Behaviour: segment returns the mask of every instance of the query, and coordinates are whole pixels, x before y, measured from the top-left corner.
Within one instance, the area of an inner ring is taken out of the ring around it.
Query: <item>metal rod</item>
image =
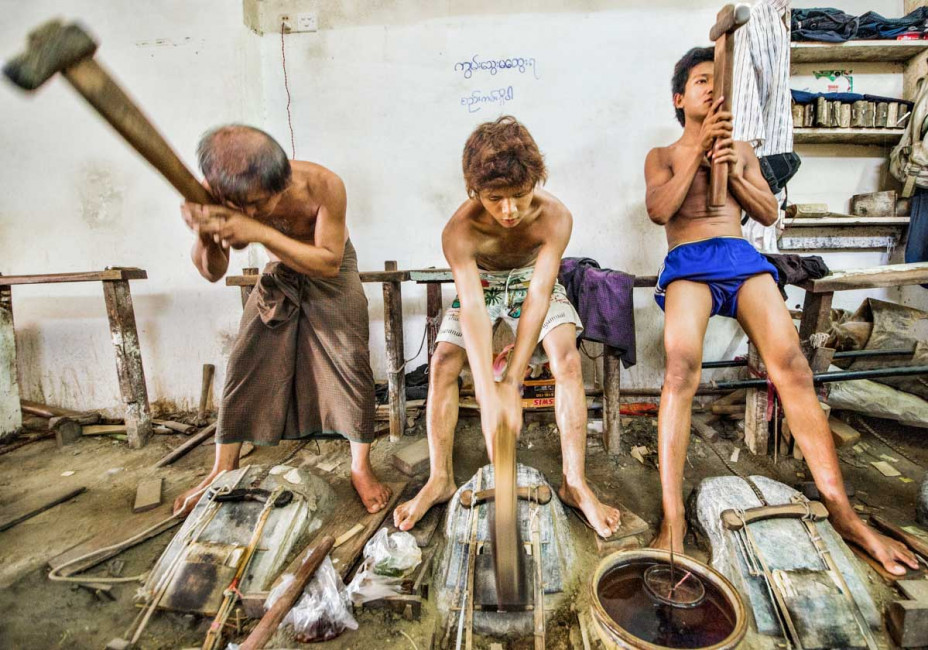
[[[818,384],[853,380],[908,376],[928,375],[928,366],[918,366],[887,368],[853,371],[845,371],[821,373],[813,375],[814,383]],[[727,390],[732,390],[742,388],[761,388],[767,385],[767,379],[747,379],[741,380],[712,382],[706,387]]]
[[[834,359],[851,358],[882,357],[887,356],[906,356],[914,354],[914,348],[895,348],[891,349],[859,350],[835,352]],[[734,367],[743,367],[747,365],[746,359],[735,359],[731,360],[707,361],[702,363],[702,369]]]

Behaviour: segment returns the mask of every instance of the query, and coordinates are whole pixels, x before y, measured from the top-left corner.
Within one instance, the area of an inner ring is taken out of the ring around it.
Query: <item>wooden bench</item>
[[[402,283],[409,281],[426,285],[427,296],[426,317],[428,358],[430,363],[443,313],[441,285],[454,282],[449,269],[398,270],[396,261],[386,261],[384,271],[360,272],[362,282],[378,282],[383,284],[384,304],[384,325],[388,370],[387,374],[390,435],[392,441],[399,440],[406,427],[405,356],[403,333]],[[604,447],[609,455],[618,455],[622,430],[619,413],[620,399],[620,356],[618,350],[604,345],[603,356],[604,376],[603,380],[604,422],[602,439]],[[241,276],[227,276],[226,285],[240,287],[243,308],[259,276],[258,268],[245,268]],[[635,278],[635,287],[655,287],[657,276],[641,276]]]
[[[799,336],[813,373],[827,372],[836,350],[822,346],[820,341],[814,341],[815,335],[825,335],[831,328],[831,311],[834,293],[840,291],[895,287],[928,283],[928,263],[914,263],[891,265],[861,269],[837,271],[826,277],[810,281],[800,285],[806,292],[799,327]],[[760,389],[748,389],[746,403],[745,434],[745,445],[755,454],[764,454],[768,451],[769,425],[764,416],[767,406],[767,391]],[[749,347],[749,367],[760,374],[766,371],[752,343]]]
[[[146,444],[152,434],[151,414],[139,344],[135,318],[128,281],[148,278],[145,270],[134,268],[109,268],[102,271],[74,273],[6,276],[0,275],[0,440],[13,434],[23,426],[17,371],[12,299],[12,286],[18,285],[84,282],[101,282],[103,289],[112,340],[115,348],[117,372],[122,400],[124,404],[128,440],[131,447],[140,448]]]

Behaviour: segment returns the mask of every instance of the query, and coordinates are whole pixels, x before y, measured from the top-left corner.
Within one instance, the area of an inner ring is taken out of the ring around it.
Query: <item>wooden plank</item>
[[[429,449],[428,440],[425,436],[417,441],[402,448],[392,454],[391,459],[392,465],[408,476],[413,476],[429,470]]]
[[[866,146],[887,146],[897,144],[904,132],[904,128],[826,128],[805,127],[794,129],[794,144],[844,144]]]
[[[152,421],[157,425],[163,426],[175,432],[187,435],[195,431],[197,427],[194,425],[167,420],[156,419]]]
[[[419,283],[449,283],[453,282],[453,278],[450,269],[422,269],[408,271],[409,280]],[[656,287],[657,276],[635,276],[634,286],[638,288]]]
[[[766,389],[747,389],[746,396],[744,429],[745,433],[745,445],[754,455],[766,455],[768,447],[769,433],[768,423],[766,419],[766,413],[768,397]],[[766,374],[766,368],[755,345],[749,342],[748,349],[748,366],[762,376]]]
[[[362,282],[369,283],[398,282],[409,281],[411,271],[401,270],[387,271],[361,272],[359,274]],[[235,287],[253,287],[259,279],[260,275],[247,275],[227,276],[225,279],[226,286]]]
[[[204,364],[202,371],[200,400],[196,419],[199,426],[204,426],[208,422],[207,417],[208,413],[207,410],[209,405],[215,373],[215,365],[211,364]]]
[[[925,51],[928,47],[924,41],[912,40],[897,41],[891,40],[855,40],[842,43],[792,42],[790,49],[790,63],[818,63],[831,62],[835,63],[858,62],[886,62],[903,63]]]
[[[96,535],[48,561],[49,568],[56,569],[80,557],[93,552],[93,556],[69,566],[61,571],[61,575],[68,576],[88,569],[122,552],[114,548],[103,553],[102,549],[111,547],[116,543],[146,532],[142,540],[156,536],[182,523],[182,518],[170,519],[172,504],[137,515],[130,515],[107,525],[113,519],[109,517],[99,520],[103,529]],[[154,527],[159,521],[161,525]]]
[[[48,419],[48,423],[49,427],[55,434],[57,448],[60,448],[73,443],[80,439],[83,436],[81,424],[73,418],[66,416],[59,416]]]
[[[620,379],[621,361],[618,350],[607,345],[603,345],[603,423],[602,444],[608,455],[617,456],[620,452],[622,429],[620,410],[621,384]]]
[[[17,501],[0,509],[0,531],[4,531],[59,504],[69,500],[86,491],[86,486],[72,487],[54,486],[29,495]]]
[[[125,408],[125,420],[130,448],[141,448],[146,445],[152,434],[151,414],[131,295],[128,280],[103,282],[103,289],[111,333],[116,355],[116,363],[121,395]]]
[[[928,647],[928,603],[912,600],[907,601],[895,601],[888,606],[887,617],[888,628],[897,646],[904,648]]]
[[[40,284],[63,283],[95,281],[122,281],[147,279],[147,271],[140,269],[128,268],[111,268],[103,271],[68,273],[0,276],[0,286],[7,286],[29,284]]]
[[[813,334],[828,331],[831,321],[831,307],[834,293],[816,293],[806,290],[799,329],[799,338],[805,344]]]
[[[88,425],[82,427],[82,435],[88,436],[119,434],[127,434],[127,426],[123,424],[105,424],[103,425]]]
[[[928,604],[928,580],[899,580],[896,585],[906,598],[911,600],[920,601],[924,604]]]
[[[818,294],[837,291],[876,288],[903,286],[928,283],[928,261],[917,263],[889,265],[880,267],[839,271],[827,276],[802,285],[806,290]]]
[[[18,434],[22,427],[22,413],[20,405],[20,396],[16,355],[16,347],[12,303],[12,294],[9,286],[0,286],[0,441],[9,439]],[[0,280],[6,279],[3,275]]]
[[[909,225],[911,218],[904,216],[878,217],[866,217],[849,215],[845,216],[837,213],[828,213],[827,216],[805,218],[801,217],[784,219],[785,228],[819,228],[829,226],[839,227],[870,226],[904,227]]]
[[[839,419],[833,417],[829,419],[829,425],[833,438],[836,447],[843,447],[854,444],[860,440],[861,434],[852,427]]]
[[[181,445],[160,459],[153,467],[162,467],[173,463],[207,440],[215,435],[216,425],[214,422],[198,433],[192,436]]]
[[[244,284],[240,286],[242,306],[244,308],[254,288],[254,284],[250,284],[246,285]],[[254,276],[255,278],[259,278],[259,269],[256,267],[245,267],[243,270],[243,275],[248,276]]]
[[[162,498],[163,478],[158,477],[143,480],[139,483],[133,508],[133,513],[141,513],[156,508],[162,504]]]
[[[398,282],[383,282],[384,324],[387,358],[388,392],[388,402],[390,410],[390,441],[395,442],[401,438],[405,429],[406,421],[405,369],[403,332],[402,285]],[[388,271],[395,271],[397,267],[396,261],[387,261],[384,268]]]
[[[364,546],[377,530],[388,515],[392,516],[393,509],[406,488],[408,482],[389,482],[385,484],[392,490],[391,499],[381,511],[373,514],[367,512],[359,498],[353,498],[347,502],[343,502],[316,533],[312,541],[306,546],[310,547],[327,535],[338,538],[358,524],[363,526],[362,531],[354,535],[330,553],[330,558],[344,581],[360,556]],[[274,586],[278,584],[283,575],[294,573],[301,564],[303,558],[297,555],[275,581]]]
[[[714,442],[719,439],[720,434],[709,422],[705,416],[694,414],[691,420],[691,426],[702,439],[708,442]],[[730,405],[744,412],[744,406]]]
[[[431,363],[432,355],[436,346],[439,329],[443,315],[443,311],[442,288],[440,284],[430,283],[426,285],[427,293],[426,313],[427,319],[426,323],[427,331],[427,355],[429,366]]]

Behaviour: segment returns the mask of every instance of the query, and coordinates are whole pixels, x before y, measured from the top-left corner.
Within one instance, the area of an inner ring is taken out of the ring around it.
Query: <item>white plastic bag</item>
[[[366,544],[364,550],[364,558],[371,560],[372,570],[378,575],[390,577],[403,577],[421,562],[421,552],[414,537],[410,533],[401,531],[388,535],[386,528],[381,528]]]
[[[357,629],[358,625],[352,614],[351,602],[344,584],[328,556],[322,562],[300,598],[281,623],[281,627],[292,625],[297,640],[304,643],[330,640],[338,636],[346,629]],[[282,577],[279,585],[270,592],[265,603],[265,610],[270,609],[276,601],[294,581],[293,574],[287,574]]]
[[[364,547],[364,561],[347,588],[351,600],[355,605],[399,594],[401,590],[403,578],[421,562],[421,552],[413,536],[406,532],[398,532],[388,535],[386,528],[381,528]]]

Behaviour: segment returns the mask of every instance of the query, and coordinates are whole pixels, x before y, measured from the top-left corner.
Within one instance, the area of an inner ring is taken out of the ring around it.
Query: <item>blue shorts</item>
[[[744,282],[755,275],[770,273],[776,283],[778,276],[776,268],[769,262],[746,240],[736,237],[720,237],[681,244],[670,250],[658,275],[655,299],[660,308],[664,310],[666,288],[677,279],[703,283],[709,287],[712,298],[712,315],[719,315],[735,318],[737,313],[737,294]]]

